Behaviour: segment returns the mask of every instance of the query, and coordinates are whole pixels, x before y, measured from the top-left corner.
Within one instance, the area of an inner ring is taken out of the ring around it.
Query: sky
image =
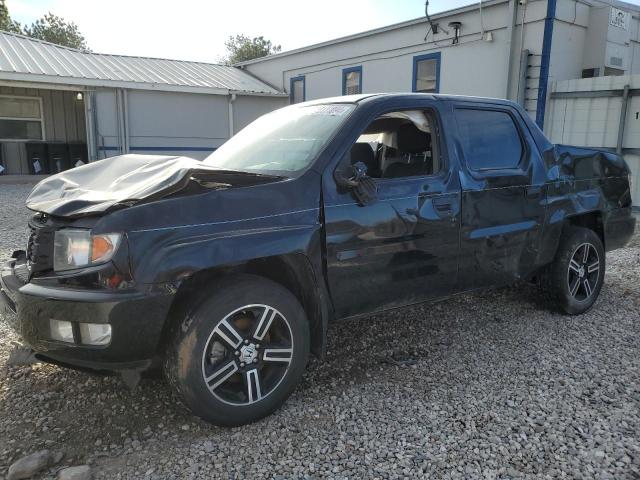
[[[218,62],[225,53],[224,41],[231,35],[242,34],[252,37],[261,35],[288,50],[395,23],[424,16],[424,0],[320,0],[315,2],[300,0],[272,0],[268,1],[248,0],[106,0],[8,0],[7,4],[12,19],[29,24],[49,11],[77,24],[89,47],[95,52],[180,59],[208,62]],[[434,13],[474,3],[474,0],[430,0],[429,12]]]

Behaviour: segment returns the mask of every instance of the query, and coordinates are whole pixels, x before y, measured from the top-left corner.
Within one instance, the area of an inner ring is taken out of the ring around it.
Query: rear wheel
[[[255,421],[271,413],[283,403],[298,383],[306,366],[309,350],[309,330],[304,310],[295,297],[282,286],[266,279],[248,275],[233,279],[202,303],[189,318],[185,320],[175,332],[165,360],[165,371],[169,380],[187,405],[195,414],[210,422],[225,426],[237,426]]]
[[[565,313],[574,315],[584,313],[592,307],[599,295],[604,280],[605,266],[605,254],[602,242],[597,234],[590,229],[579,227],[569,227],[563,233],[554,262],[548,266],[542,277],[542,285],[553,306]]]

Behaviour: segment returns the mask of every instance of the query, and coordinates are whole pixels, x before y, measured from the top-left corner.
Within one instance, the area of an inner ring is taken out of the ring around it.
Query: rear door
[[[458,130],[458,150],[460,154],[462,194],[460,272],[459,289],[466,290],[488,286],[508,284],[530,275],[535,267],[544,218],[546,196],[543,164],[536,146],[517,110],[507,105],[475,104],[467,102],[454,103],[454,115]]]

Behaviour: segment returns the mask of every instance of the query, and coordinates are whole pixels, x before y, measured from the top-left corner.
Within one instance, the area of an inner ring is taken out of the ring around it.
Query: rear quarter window
[[[518,168],[522,157],[523,149],[520,135],[511,115],[505,111],[462,108],[457,108],[455,114],[464,155],[468,168],[474,170],[490,170],[513,169]]]

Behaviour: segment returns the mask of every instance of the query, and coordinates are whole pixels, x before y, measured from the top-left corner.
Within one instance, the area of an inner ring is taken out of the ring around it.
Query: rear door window
[[[518,130],[511,115],[507,111],[464,108],[457,108],[455,112],[457,122],[459,129],[460,140],[468,168],[472,170],[492,170],[515,169],[519,167],[523,154],[523,148],[521,138]]]

